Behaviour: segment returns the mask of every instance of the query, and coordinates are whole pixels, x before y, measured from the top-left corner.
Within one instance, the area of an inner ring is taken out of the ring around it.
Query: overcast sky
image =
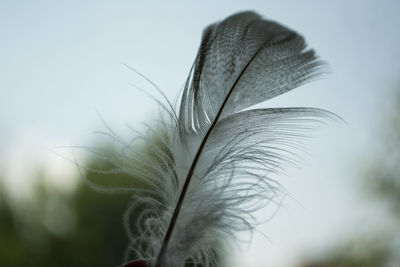
[[[60,163],[51,152],[57,146],[91,144],[94,130],[103,129],[96,110],[107,120],[116,132],[127,134],[126,123],[136,126],[156,116],[156,104],[134,88],[133,84],[151,92],[151,87],[123,65],[128,64],[141,72],[161,87],[169,98],[173,100],[181,88],[197,51],[202,30],[207,25],[240,10],[254,10],[266,17],[286,25],[304,35],[308,43],[324,59],[329,62],[332,73],[327,77],[267,102],[264,106],[309,106],[329,109],[347,120],[348,126],[331,124],[310,144],[310,155],[305,166],[299,170],[291,170],[288,177],[282,179],[291,196],[277,215],[260,229],[268,238],[256,234],[250,248],[244,247],[242,253],[234,259],[236,265],[249,267],[284,266],[290,256],[300,257],[302,253],[337,236],[344,236],[355,226],[376,216],[369,205],[359,199],[356,192],[358,168],[372,153],[378,131],[379,120],[386,106],[391,103],[392,92],[400,87],[400,21],[398,15],[400,5],[398,1],[231,1],[96,1],[0,1],[0,164],[3,174],[14,179],[10,186],[20,186],[26,181],[31,166],[56,162],[55,166],[65,171],[67,164]]]

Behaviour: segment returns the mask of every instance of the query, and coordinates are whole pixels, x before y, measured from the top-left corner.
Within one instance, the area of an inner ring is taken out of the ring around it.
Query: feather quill
[[[277,23],[264,19],[254,12],[240,12],[205,28],[197,56],[184,86],[179,109],[165,108],[168,112],[158,122],[157,127],[151,129],[137,141],[147,148],[147,152],[130,158],[129,172],[144,184],[143,194],[137,194],[134,203],[125,214],[127,229],[129,229],[131,213],[138,207],[144,207],[143,212],[134,219],[139,230],[139,236],[130,235],[132,243],[130,249],[149,265],[157,267],[184,267],[186,260],[209,267],[213,261],[213,252],[220,240],[232,238],[238,231],[253,230],[257,222],[253,216],[253,212],[263,207],[271,201],[279,188],[279,184],[271,178],[272,174],[281,173],[285,164],[297,160],[292,148],[300,149],[302,141],[313,127],[327,117],[331,117],[331,113],[319,109],[305,108],[281,108],[249,109],[257,104],[289,91],[313,79],[322,73],[324,64],[316,57],[313,50],[307,49],[303,38],[295,32]]]

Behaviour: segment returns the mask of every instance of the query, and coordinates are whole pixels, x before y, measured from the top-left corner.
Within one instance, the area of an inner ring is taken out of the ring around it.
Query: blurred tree
[[[379,152],[365,172],[363,176],[367,178],[364,184],[369,192],[379,201],[383,201],[389,204],[393,216],[397,217],[399,224],[400,222],[400,92],[399,90],[396,100],[395,105],[389,105],[389,110],[386,111],[385,118],[383,124],[380,128],[385,130],[381,133]]]
[[[130,159],[128,155],[110,146],[100,147],[91,150],[92,153],[86,168],[81,168],[82,176],[75,190],[71,193],[64,193],[46,184],[43,175],[39,171],[33,191],[33,197],[31,201],[22,201],[12,202],[0,186],[0,266],[11,267],[39,266],[43,267],[50,266],[66,267],[71,266],[118,266],[123,263],[123,258],[129,244],[128,237],[122,223],[122,218],[131,200],[131,194],[107,194],[97,192],[87,185],[83,180],[103,188],[120,187],[124,188],[142,186],[135,178],[121,168]],[[141,211],[137,210],[129,215],[133,220],[130,225],[133,235],[137,231],[134,219]],[[149,153],[145,147],[141,147],[144,153]],[[135,258],[132,252],[129,258]],[[187,267],[194,266],[188,262]],[[218,254],[214,255],[218,260]]]
[[[390,250],[387,245],[387,240],[384,238],[364,238],[362,239],[352,240],[346,244],[342,244],[332,250],[325,252],[325,254],[318,257],[305,260],[305,261],[297,266],[301,267],[380,267],[389,266],[390,260]]]
[[[368,194],[376,199],[390,206],[391,215],[397,222],[397,227],[387,232],[387,229],[372,229],[371,233],[369,238],[360,238],[356,240],[352,240],[345,244],[329,252],[322,257],[307,260],[299,266],[304,267],[396,267],[400,266],[400,92],[398,92],[396,102],[384,113],[383,126],[377,129],[385,129],[379,135],[379,145],[375,152],[371,153],[374,157],[364,170],[362,170],[362,183]]]
[[[0,184],[0,241],[0,266],[11,266],[20,258],[25,255],[25,249],[22,244],[17,238],[16,224],[10,204],[7,201],[5,193],[3,188]],[[17,262],[18,266],[21,266],[20,263]]]
[[[40,177],[33,190],[34,194],[33,201],[13,203],[6,198],[4,193],[0,195],[0,266],[119,266],[122,262],[124,251],[128,245],[128,241],[122,225],[122,217],[129,199],[128,195],[115,195],[99,194],[82,182],[78,183],[76,190],[71,194],[66,194],[48,187]],[[93,173],[87,175],[92,179],[103,179],[102,175]],[[101,165],[101,162],[91,163]]]

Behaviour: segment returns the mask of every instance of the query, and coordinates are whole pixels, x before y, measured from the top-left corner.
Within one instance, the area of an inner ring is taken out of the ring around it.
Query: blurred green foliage
[[[124,188],[144,186],[126,172],[117,170],[123,164],[119,150],[109,146],[98,147],[91,155],[86,168],[80,168],[82,174],[75,189],[70,194],[46,184],[43,174],[39,173],[35,179],[36,183],[32,189],[33,195],[28,201],[10,198],[2,185],[0,176],[0,267],[47,266],[57,266],[61,267],[74,266],[118,266],[122,264],[129,244],[128,237],[123,226],[123,216],[132,198],[131,194],[127,193],[112,194],[95,191],[83,181],[85,180],[105,188],[118,187]],[[134,219],[142,211],[138,210],[129,215],[132,220],[130,225],[133,235],[137,231]],[[129,258],[134,260],[135,256],[130,251]],[[192,267],[193,264],[187,263],[186,267]],[[146,147],[140,148],[146,152]],[[215,254],[216,259],[220,258]]]
[[[298,266],[301,267],[378,267],[391,266],[387,264],[391,263],[391,252],[389,247],[385,238],[379,238],[375,237],[370,239],[366,238],[362,238],[350,241],[346,244],[342,244],[330,251],[323,253],[323,255],[318,256],[313,259],[308,259]]]
[[[324,252],[319,256],[314,259],[308,259],[298,266],[303,267],[396,267],[400,266],[400,90],[394,100],[397,102],[384,108],[388,109],[382,115],[382,125],[376,129],[380,130],[377,136],[378,145],[371,152],[372,157],[369,164],[366,164],[361,171],[361,186],[365,191],[366,195],[389,206],[390,215],[397,223],[393,229],[372,229],[368,237],[362,236],[353,240],[348,240],[347,243],[339,244],[336,248]]]
[[[123,215],[131,200],[131,194],[113,194],[101,193],[94,190],[83,181],[85,180],[104,187],[121,186],[140,186],[134,178],[125,173],[113,171],[118,163],[116,150],[107,145],[106,148],[98,148],[94,151],[101,152],[101,155],[92,153],[87,165],[81,168],[81,176],[74,191],[66,193],[45,183],[45,177],[40,173],[34,178],[36,182],[32,189],[32,197],[27,200],[8,198],[4,188],[0,187],[0,266],[12,267],[27,266],[118,266],[123,263],[124,255],[129,243],[122,221]],[[134,218],[140,210],[130,215]],[[131,231],[135,233],[134,222]]]
[[[128,195],[117,195],[99,194],[80,181],[75,191],[69,195],[46,186],[40,177],[33,190],[33,197],[31,201],[16,202],[6,198],[5,192],[0,193],[0,266],[101,266],[117,266],[122,263],[123,255],[128,243],[122,224],[122,217],[129,199]],[[103,177],[90,177],[94,179]],[[93,172],[90,176],[96,176]]]

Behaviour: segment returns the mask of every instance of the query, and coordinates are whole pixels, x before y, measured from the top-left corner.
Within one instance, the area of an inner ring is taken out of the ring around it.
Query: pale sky
[[[181,88],[197,51],[202,30],[207,25],[238,11],[253,10],[268,18],[286,25],[304,35],[308,43],[330,65],[332,73],[327,77],[267,102],[264,106],[309,106],[327,109],[336,113],[346,120],[348,126],[333,124],[326,127],[309,146],[311,156],[306,157],[308,163],[299,170],[290,170],[289,177],[281,178],[292,198],[287,199],[285,206],[272,220],[259,228],[268,238],[256,234],[250,247],[243,246],[242,253],[235,257],[232,266],[261,267],[289,266],[288,258],[297,257],[334,238],[347,235],[356,226],[367,229],[379,212],[379,208],[373,208],[359,197],[357,191],[359,166],[372,155],[383,107],[392,101],[391,93],[400,86],[400,20],[398,15],[400,1],[250,1],[98,1],[0,1],[0,164],[3,174],[12,178],[11,186],[19,186],[11,190],[18,192],[26,181],[31,166],[53,162],[64,171],[70,167],[50,152],[57,146],[91,144],[93,131],[103,129],[96,110],[108,121],[116,132],[127,134],[126,123],[140,128],[140,123],[156,117],[156,104],[134,88],[132,83],[151,91],[150,86],[122,64],[128,64],[141,72],[162,88],[169,98],[173,99]]]

